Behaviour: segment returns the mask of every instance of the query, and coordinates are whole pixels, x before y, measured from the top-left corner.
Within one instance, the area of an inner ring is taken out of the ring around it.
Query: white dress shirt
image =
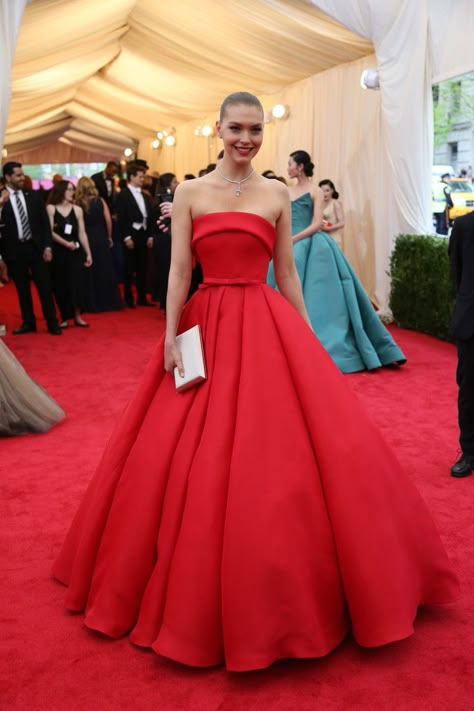
[[[23,228],[18,210],[17,201],[16,203],[17,198],[14,194],[16,191],[9,186],[6,187],[10,195],[10,199],[9,201],[13,210],[17,226],[19,240],[22,241],[24,240]],[[19,190],[17,194],[23,206],[26,215],[28,216],[28,213],[25,198],[22,190]]]
[[[113,186],[112,179],[108,177],[106,173],[104,172],[103,171],[103,175],[106,187],[108,197],[112,196]]]
[[[134,223],[134,228],[138,229],[142,226],[145,230],[147,226],[147,211],[143,194],[141,188],[133,186],[129,184],[128,187],[138,205],[139,208],[143,216],[143,223],[138,228],[137,225],[139,223]]]

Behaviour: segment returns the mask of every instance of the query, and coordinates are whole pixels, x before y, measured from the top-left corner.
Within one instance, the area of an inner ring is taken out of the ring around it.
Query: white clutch
[[[184,377],[180,376],[177,368],[174,368],[174,372],[175,384],[177,391],[181,392],[202,382],[207,379],[204,351],[200,326],[196,325],[176,337],[177,346],[181,354],[184,370]]]

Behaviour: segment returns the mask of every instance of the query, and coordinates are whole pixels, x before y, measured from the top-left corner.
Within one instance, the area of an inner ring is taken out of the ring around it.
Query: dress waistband
[[[213,286],[256,285],[263,284],[266,282],[264,280],[254,279],[248,279],[244,277],[237,277],[233,278],[208,278],[203,281],[199,286],[199,288],[207,288]]]

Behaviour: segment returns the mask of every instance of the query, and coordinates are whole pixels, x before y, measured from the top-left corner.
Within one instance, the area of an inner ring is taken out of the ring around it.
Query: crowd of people
[[[11,278],[16,288],[23,321],[12,333],[18,335],[37,331],[30,284],[36,284],[49,333],[59,335],[73,323],[76,327],[89,328],[85,314],[157,306],[165,313],[171,260],[171,220],[174,194],[179,182],[173,173],[149,176],[146,161],[138,159],[127,165],[126,178],[119,178],[120,164],[110,160],[101,172],[78,180],[77,185],[56,173],[51,190],[33,190],[32,180],[24,174],[21,164],[11,161],[3,165],[3,188],[0,194],[0,267],[3,280]],[[329,178],[313,184],[313,163],[306,151],[296,151],[289,156],[288,179],[296,182],[288,188],[291,204],[294,256],[311,324],[320,341],[343,373],[404,363],[405,357],[383,325],[343,253],[344,210],[334,183]],[[203,280],[202,268],[194,256],[188,300]],[[199,172],[199,178],[218,173],[225,154],[222,150],[215,161]],[[266,169],[261,176],[287,185],[287,180]],[[26,432],[35,429],[36,416],[29,422],[22,412]],[[271,261],[267,278],[267,283],[277,289]],[[12,433],[19,432],[19,413],[12,418]],[[185,181],[195,180],[194,174],[186,174]]]

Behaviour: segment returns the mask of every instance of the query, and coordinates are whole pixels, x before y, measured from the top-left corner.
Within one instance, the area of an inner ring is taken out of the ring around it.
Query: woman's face
[[[263,140],[263,118],[261,110],[257,107],[240,104],[228,106],[223,120],[217,122],[218,135],[223,139],[225,155],[240,164],[249,163],[258,152]]]
[[[321,187],[323,193],[324,201],[329,201],[333,196],[333,192],[331,186],[327,184],[323,184]]]
[[[72,203],[74,199],[74,195],[75,191],[74,185],[71,183],[69,183],[66,189],[64,197],[65,201]]]
[[[290,156],[288,162],[287,171],[289,178],[295,178],[303,172],[303,164],[297,164],[292,156]]]

